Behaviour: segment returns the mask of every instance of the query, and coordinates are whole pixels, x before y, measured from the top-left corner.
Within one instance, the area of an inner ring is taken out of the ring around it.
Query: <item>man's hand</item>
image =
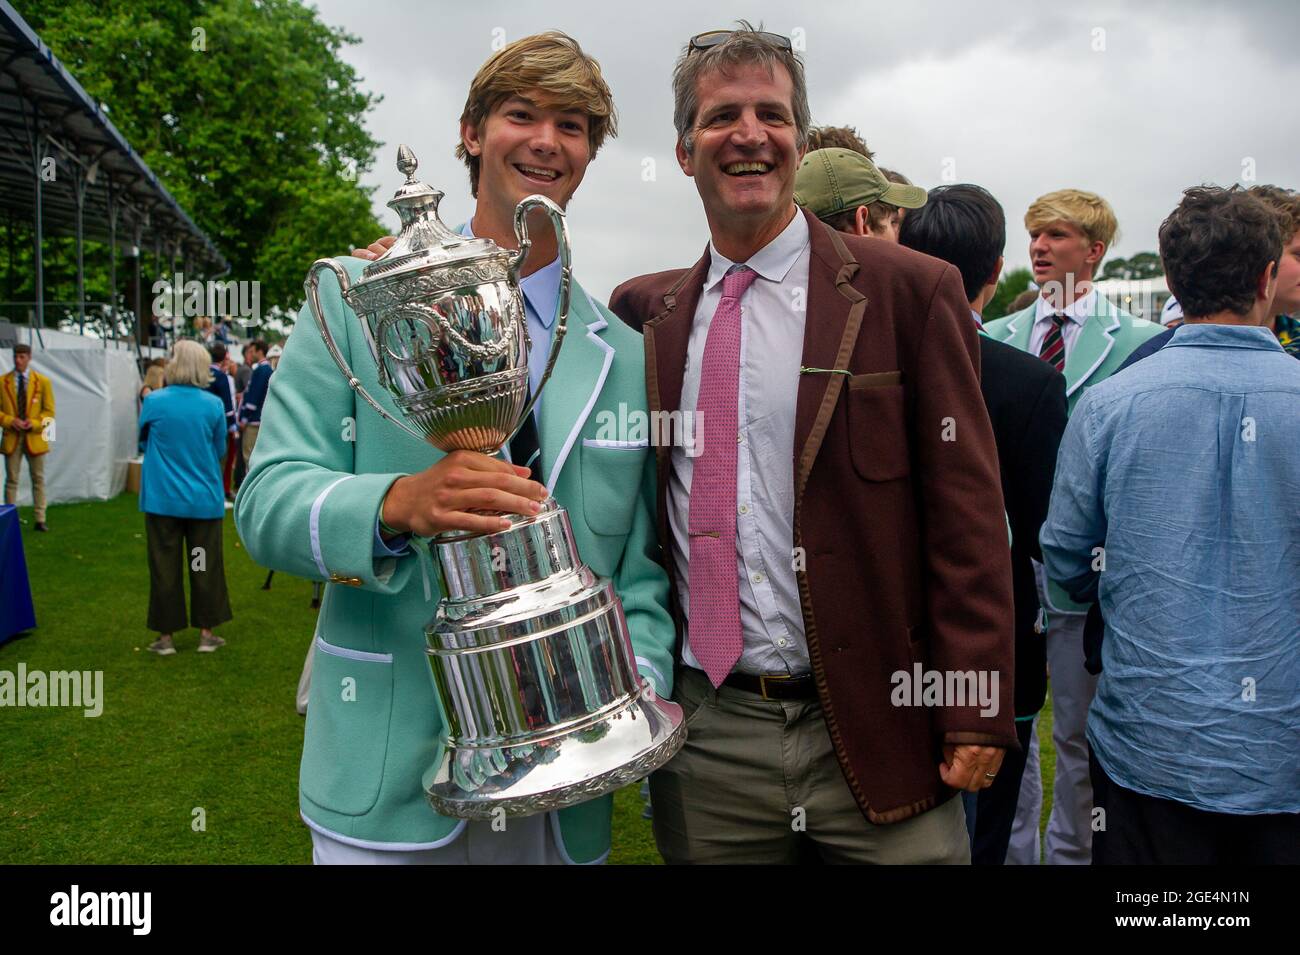
[[[30,430],[32,426],[31,422],[25,419],[16,419],[14,423],[14,427],[22,431],[26,431]]]
[[[945,784],[955,789],[976,792],[992,785],[994,780],[985,774],[997,774],[1005,754],[1004,748],[964,744],[955,746],[944,745],[944,761],[939,768],[941,778]]]
[[[377,259],[387,252],[396,240],[396,236],[389,235],[376,240],[364,249],[353,249],[350,254],[353,257],[370,260]]]
[[[547,493],[542,485],[527,478],[529,470],[477,452],[459,450],[451,453],[423,472],[398,478],[389,489],[381,509],[382,523],[395,530],[427,537],[450,529],[489,534],[507,528],[510,522],[503,516],[469,513],[475,509],[529,515],[537,512]]]

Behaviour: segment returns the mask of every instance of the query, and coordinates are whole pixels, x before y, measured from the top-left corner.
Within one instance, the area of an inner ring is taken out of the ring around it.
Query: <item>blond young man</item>
[[[517,439],[510,445],[511,462],[470,452],[441,453],[384,422],[348,388],[305,310],[284,351],[266,407],[256,458],[238,497],[236,519],[249,552],[261,565],[329,581],[315,644],[300,785],[300,811],[310,829],[317,863],[587,863],[603,861],[610,849],[612,798],[604,797],[553,813],[508,820],[505,827],[438,816],[425,799],[426,773],[439,763],[443,725],[426,656],[423,630],[441,596],[437,574],[405,545],[409,535],[429,536],[446,530],[493,531],[507,523],[497,513],[535,513],[549,491],[568,511],[579,550],[593,570],[612,579],[624,605],[639,670],[661,696],[671,693],[673,631],[667,607],[668,580],[655,555],[653,457],[647,441],[597,440],[604,414],[643,414],[646,401],[642,341],[574,282],[567,335],[534,419],[535,452],[523,453]],[[615,127],[614,101],[597,63],[561,32],[523,38],[495,53],[474,77],[461,118],[458,153],[466,163],[477,205],[463,231],[514,248],[513,212],[522,198],[540,192],[564,208],[582,180],[589,162]],[[531,341],[530,386],[536,390],[549,349],[560,280],[556,241],[550,230],[537,229],[521,283]],[[344,307],[336,284],[329,280],[321,287],[323,313],[342,343],[357,320]],[[359,333],[344,348],[367,390],[388,402]],[[373,251],[340,260],[353,280],[386,243],[381,239]],[[355,700],[340,699],[340,681],[354,680]],[[340,440],[341,422],[355,422],[355,441]]]
[[[987,335],[1039,356],[1064,374],[1070,411],[1088,388],[1110,377],[1136,348],[1162,331],[1159,325],[1137,318],[1114,305],[1091,286],[1094,277],[1119,228],[1110,203],[1095,193],[1066,188],[1040,197],[1031,204],[1025,216],[1032,272],[1041,294],[1030,307],[985,325]],[[1084,668],[1083,631],[1089,605],[1073,602],[1059,585],[1046,579],[1039,569],[1039,590],[1047,616],[1047,658],[1051,677],[1056,768],[1052,810],[1045,837],[1044,861],[1055,864],[1086,864],[1090,861],[1092,800],[1084,726],[1097,681]],[[1041,797],[1035,748],[1028,764],[1009,861],[1037,863],[1036,825]],[[1026,851],[1024,835],[1029,833],[1034,846]]]

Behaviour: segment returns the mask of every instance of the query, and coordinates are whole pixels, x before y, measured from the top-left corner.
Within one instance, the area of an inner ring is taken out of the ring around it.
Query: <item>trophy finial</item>
[[[415,171],[418,167],[418,161],[413,151],[405,144],[400,144],[398,151],[397,166],[398,170],[406,176],[408,182],[412,181]]]

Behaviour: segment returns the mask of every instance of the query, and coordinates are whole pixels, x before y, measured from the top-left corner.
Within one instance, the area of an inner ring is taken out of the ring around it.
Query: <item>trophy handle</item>
[[[561,271],[556,308],[556,314],[547,364],[536,391],[532,395],[505,444],[512,440],[532,412],[553,370],[566,331],[571,295],[571,255],[565,212],[550,199],[537,194],[525,197],[515,209],[514,228],[519,244],[519,251],[510,264],[510,274],[513,284],[518,285],[522,268],[532,244],[528,232],[526,216],[534,208],[542,208],[549,217],[556,234]]]
[[[321,308],[319,296],[319,273],[326,268],[334,273],[344,294],[349,290],[349,277],[345,270],[332,259],[322,258],[312,264],[304,284],[308,306],[318,326],[328,351],[336,364],[343,373],[350,387],[368,403],[380,416],[398,426],[423,443],[427,442],[427,438],[387,411],[365,390],[343,356],[329,329]]]

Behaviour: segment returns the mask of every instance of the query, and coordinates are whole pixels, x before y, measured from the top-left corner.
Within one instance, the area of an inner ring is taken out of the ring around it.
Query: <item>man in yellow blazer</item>
[[[14,369],[0,379],[0,427],[4,430],[0,450],[4,454],[6,471],[5,502],[13,505],[16,501],[22,458],[27,458],[32,485],[36,531],[46,531],[46,504],[44,480],[44,455],[48,452],[54,423],[55,405],[52,384],[48,378],[30,369],[31,347],[20,343],[14,347]]]

